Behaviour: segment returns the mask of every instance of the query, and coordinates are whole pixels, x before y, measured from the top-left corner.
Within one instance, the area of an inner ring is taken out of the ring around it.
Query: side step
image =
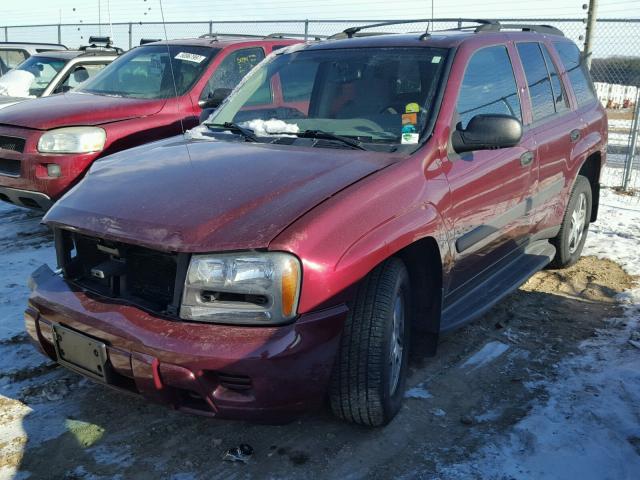
[[[441,332],[453,330],[479,317],[506,296],[514,291],[534,274],[544,268],[555,256],[555,247],[546,240],[541,240],[530,244],[524,248],[520,254],[509,258],[504,264],[498,264],[493,271],[480,282],[449,305],[446,305],[442,312],[441,325]]]

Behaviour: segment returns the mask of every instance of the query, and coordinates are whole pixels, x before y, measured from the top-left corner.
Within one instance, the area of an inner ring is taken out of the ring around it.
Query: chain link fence
[[[609,120],[608,166],[603,176],[603,183],[608,186],[622,188],[626,190],[640,191],[640,163],[638,143],[640,84],[640,20],[620,19],[599,19],[596,27],[591,69],[599,99],[608,110]],[[151,23],[140,22],[105,24],[66,24],[11,26],[0,27],[0,40],[20,42],[50,42],[63,43],[72,48],[87,43],[90,35],[110,35],[116,45],[126,49],[138,45],[141,39],[188,38],[208,34],[266,35],[280,33],[307,39],[322,38],[335,34],[351,26],[382,22],[386,20],[363,20],[212,21]],[[505,23],[532,23],[552,25],[562,30],[567,37],[583,46],[586,25],[584,19],[548,18],[529,18],[525,19],[499,19]],[[376,31],[394,33],[411,31],[420,32],[455,28],[464,24],[458,19],[452,18],[379,27]]]

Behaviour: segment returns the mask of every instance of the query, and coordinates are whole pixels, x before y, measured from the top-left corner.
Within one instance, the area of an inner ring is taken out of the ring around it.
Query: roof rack
[[[141,38],[139,44],[140,46],[145,45],[151,43],[163,41],[162,40],[162,39]]]
[[[94,36],[89,36],[89,45],[80,47],[79,50],[88,53],[92,53],[99,52],[107,50],[111,50],[119,55],[125,52],[123,49],[114,46],[110,37]]]
[[[482,19],[456,18],[443,18],[434,20],[438,22],[457,22],[459,26],[456,28],[441,30],[442,31],[459,31],[472,29],[475,33],[490,32],[497,32],[507,30],[516,30],[564,36],[563,32],[557,28],[549,25],[521,24],[503,24],[496,20]],[[359,26],[349,27],[341,32],[328,37],[329,39],[350,38],[357,36],[381,35],[389,32],[367,32],[359,34],[363,30],[372,28],[415,23],[427,23],[427,30],[420,38],[421,40],[427,38],[430,33],[429,28],[433,23],[433,19],[417,19],[413,20],[405,20],[389,21]],[[462,23],[472,23],[477,25],[462,26]]]

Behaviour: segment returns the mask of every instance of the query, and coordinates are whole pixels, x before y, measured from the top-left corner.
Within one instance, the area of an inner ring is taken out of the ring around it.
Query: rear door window
[[[518,43],[517,48],[522,62],[526,77],[531,100],[533,117],[534,121],[540,120],[556,113],[555,106],[554,95],[549,74],[540,46],[537,42],[528,42],[526,43]]]
[[[14,68],[28,58],[29,56],[27,52],[21,49],[0,49],[0,65],[2,65],[4,69],[8,70]]]
[[[218,66],[208,82],[201,95],[201,99],[206,99],[211,97],[216,89],[223,88],[233,89],[252,68],[265,58],[264,50],[259,47],[254,47],[236,50],[227,55]],[[271,101],[271,92],[270,88],[264,88],[254,93],[252,101],[256,103],[265,103]]]
[[[474,53],[469,62],[466,69],[457,103],[457,112],[464,129],[471,119],[478,114],[504,114],[512,116],[522,121],[521,107],[512,66],[507,49],[504,45],[483,48]]]
[[[569,104],[568,99],[557,70],[553,61],[552,60],[546,45],[540,44],[546,64],[548,70],[550,75],[552,88],[553,90],[556,112],[561,112],[569,110]]]
[[[582,106],[593,102],[596,98],[595,91],[585,64],[582,60],[580,52],[578,48],[575,44],[567,42],[554,42],[554,45],[561,59],[567,73],[579,106]]]

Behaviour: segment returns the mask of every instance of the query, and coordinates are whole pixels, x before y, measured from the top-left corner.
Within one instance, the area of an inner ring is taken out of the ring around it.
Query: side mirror
[[[521,140],[523,131],[521,122],[514,117],[508,115],[498,114],[481,114],[473,117],[470,121],[465,129],[457,128],[452,135],[452,145],[453,149],[456,153],[460,153],[478,150],[505,148],[516,146]]]
[[[227,88],[216,88],[213,92],[209,97],[198,102],[199,106],[204,109],[214,109],[218,107],[228,96],[231,92],[231,89]]]

